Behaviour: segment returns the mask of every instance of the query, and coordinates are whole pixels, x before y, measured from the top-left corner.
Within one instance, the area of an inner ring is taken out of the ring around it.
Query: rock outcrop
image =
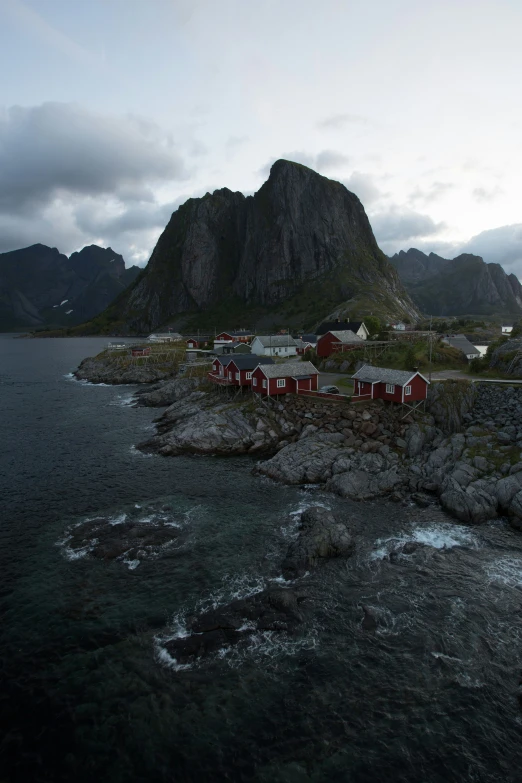
[[[176,211],[159,239],[146,268],[127,295],[119,299],[106,315],[137,333],[149,331],[181,314],[204,312],[207,322],[214,311],[237,319],[243,314],[274,312],[314,322],[321,319],[338,305],[349,300],[351,314],[357,310],[357,303],[364,301],[364,310],[399,316],[416,315],[416,310],[401,284],[395,270],[378,247],[361,201],[340,183],[330,180],[297,163],[281,160],[272,165],[269,179],[253,197],[223,188],[198,199],[191,198]]]
[[[303,575],[306,571],[315,566],[323,559],[350,555],[354,548],[353,538],[347,526],[342,522],[336,519],[332,512],[322,507],[311,507],[301,514],[299,536],[290,546],[282,566],[283,576],[287,579],[294,579]]]
[[[294,636],[311,613],[305,584],[298,587],[269,587],[259,592],[188,619],[188,634],[168,641],[164,645],[166,652],[180,664],[191,663],[200,658],[249,640],[253,636],[265,633]],[[286,580],[293,580],[332,558],[347,557],[353,553],[355,545],[348,527],[324,507],[311,507],[301,514],[299,536],[289,547],[282,565],[282,571]]]

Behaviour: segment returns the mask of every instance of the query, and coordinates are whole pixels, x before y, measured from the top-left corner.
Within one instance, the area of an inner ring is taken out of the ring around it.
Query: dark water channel
[[[455,524],[439,511],[377,502],[356,505],[316,491],[278,486],[250,475],[249,459],[175,458],[144,457],[132,445],[147,437],[157,411],[129,407],[134,388],[84,385],[67,377],[83,357],[99,351],[105,339],[17,340],[0,335],[0,408],[2,415],[0,462],[1,690],[2,745],[0,782],[247,781],[274,783],[398,781],[408,783],[522,781],[522,724],[518,693],[522,654],[522,537],[500,520],[474,529]],[[331,562],[300,581],[313,609],[296,637],[265,632],[196,665],[181,667],[165,651],[165,641],[184,633],[187,615],[281,582],[280,563],[295,531],[299,510],[316,503],[328,505],[351,523],[358,548],[353,558]],[[81,522],[95,518],[115,529],[129,520],[175,527],[177,539],[141,555],[104,561],[70,545],[69,535]],[[409,540],[423,544],[410,555],[386,556]],[[374,616],[376,628],[363,628],[363,604]]]

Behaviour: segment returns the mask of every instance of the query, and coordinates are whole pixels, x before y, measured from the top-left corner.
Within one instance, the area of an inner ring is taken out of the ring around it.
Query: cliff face
[[[0,255],[0,328],[8,329],[52,325],[64,325],[77,324],[100,313],[136,278],[139,270],[136,266],[126,270],[123,258],[110,249],[94,246],[86,247],[68,257],[60,253],[57,249],[39,244]]]
[[[319,320],[344,301],[354,316],[357,311],[403,316],[416,314],[416,310],[401,284],[398,275],[378,246],[361,202],[341,184],[330,180],[301,165],[281,160],[273,165],[269,179],[254,196],[247,197],[224,188],[198,199],[190,199],[175,212],[158,242],[147,267],[127,296],[121,297],[107,315],[111,321],[121,321],[132,331],[141,332],[151,330],[180,314],[221,311],[226,319],[253,309],[277,312],[281,318]]]
[[[516,314],[522,313],[522,287],[517,277],[513,274],[507,275],[499,264],[485,262],[481,257],[469,254],[463,254],[452,260],[444,259],[432,253],[428,256],[416,249],[411,249],[406,252],[402,251],[391,258],[391,263],[396,267],[401,279],[415,303],[426,313],[442,316],[449,315],[487,315],[495,313]]]

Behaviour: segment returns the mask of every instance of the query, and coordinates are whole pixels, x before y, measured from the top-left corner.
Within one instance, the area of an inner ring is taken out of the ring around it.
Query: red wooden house
[[[281,364],[265,365],[259,365],[254,371],[252,377],[252,390],[261,394],[270,396],[289,393],[297,393],[301,391],[316,391],[318,386],[318,370],[309,361],[299,362],[295,361]]]
[[[329,331],[319,337],[317,343],[317,355],[320,357],[327,357],[336,352],[343,352],[356,349],[364,345],[364,340],[349,329],[344,331]]]
[[[361,400],[382,399],[411,406],[417,402],[424,401],[427,397],[429,381],[417,371],[403,371],[376,367],[369,365],[364,365],[351,377],[354,381],[354,393],[352,397],[354,401]]]
[[[150,355],[151,351],[151,347],[133,347],[135,348],[131,348],[131,354],[133,357],[146,356]]]
[[[237,330],[239,331],[222,332],[216,336],[214,342],[219,344],[224,343],[231,342],[235,342],[248,343],[252,339],[254,335],[248,330]]]
[[[200,349],[204,348],[208,346],[209,340],[208,336],[193,336],[195,337],[190,337],[186,339],[186,343],[187,349]]]
[[[209,380],[220,385],[237,386],[250,386],[252,382],[252,376],[253,372],[258,365],[265,365],[274,363],[270,357],[261,357],[254,355],[224,355],[215,358],[213,361],[213,370],[208,376]]]

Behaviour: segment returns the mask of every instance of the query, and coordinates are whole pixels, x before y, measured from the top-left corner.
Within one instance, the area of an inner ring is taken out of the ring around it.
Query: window
[[[238,380],[239,382],[240,378],[240,373],[238,372],[237,371],[235,376],[237,381]]]
[[[278,388],[282,388],[285,387],[286,383],[286,380],[284,379],[277,379],[277,386]]]
[[[254,377],[252,380],[252,384],[253,386],[257,386],[257,378]]]
[[[405,386],[404,390],[405,396],[411,395],[411,386],[407,385],[409,386]]]
[[[267,383],[266,379],[263,379],[262,384],[263,388],[267,388]]]
[[[224,374],[224,369],[223,365],[220,365],[219,368],[219,374],[222,375]]]
[[[395,390],[395,385],[391,384],[386,384],[386,393],[390,394],[394,394]]]
[[[247,372],[246,374],[246,378],[247,380],[251,380],[252,378],[252,372]]]

